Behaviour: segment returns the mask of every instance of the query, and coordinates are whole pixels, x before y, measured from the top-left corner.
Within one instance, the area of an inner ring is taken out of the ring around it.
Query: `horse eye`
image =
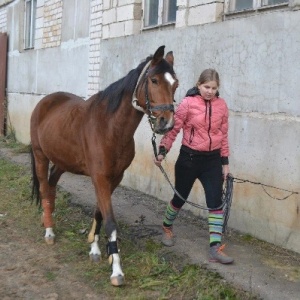
[[[151,82],[154,84],[157,84],[158,83],[157,79],[153,78],[151,78]]]

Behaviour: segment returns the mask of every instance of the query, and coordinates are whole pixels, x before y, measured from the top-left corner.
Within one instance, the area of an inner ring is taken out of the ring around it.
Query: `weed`
[[[57,275],[54,273],[50,271],[48,271],[47,273],[46,271],[45,277],[48,279],[46,280],[53,281],[56,279]]]

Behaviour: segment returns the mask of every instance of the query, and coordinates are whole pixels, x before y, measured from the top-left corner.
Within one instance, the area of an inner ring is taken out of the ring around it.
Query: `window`
[[[145,0],[144,3],[144,27],[151,27],[159,25],[174,23],[175,23],[176,19],[176,12],[177,8],[176,4],[177,0]]]
[[[24,29],[25,31],[24,36],[25,34],[24,48],[26,49],[30,49],[34,47],[35,23],[36,8],[36,4],[37,0],[25,0],[25,24]]]
[[[272,6],[280,4],[287,4],[288,2],[288,0],[227,0],[229,3],[229,12],[241,11],[246,10],[254,10],[260,8],[266,7],[268,6]]]
[[[251,0],[237,0],[233,1],[235,5],[234,10],[239,11],[247,9],[251,9],[253,6],[253,1]]]
[[[288,0],[262,0],[262,6],[273,5],[285,3],[288,3]]]

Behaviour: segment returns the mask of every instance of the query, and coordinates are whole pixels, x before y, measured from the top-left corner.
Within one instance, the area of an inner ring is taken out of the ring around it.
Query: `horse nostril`
[[[167,122],[165,118],[163,117],[161,117],[159,121],[159,126],[160,128],[164,128],[167,124]]]

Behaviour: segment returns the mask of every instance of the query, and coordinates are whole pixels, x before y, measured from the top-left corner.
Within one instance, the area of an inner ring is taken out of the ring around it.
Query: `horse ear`
[[[164,54],[164,50],[165,46],[163,45],[164,46],[160,46],[156,51],[153,57],[152,62],[151,64],[153,65],[157,65],[163,58]]]
[[[165,59],[169,64],[173,66],[174,64],[174,60],[173,51],[171,51],[167,53],[165,57]]]

